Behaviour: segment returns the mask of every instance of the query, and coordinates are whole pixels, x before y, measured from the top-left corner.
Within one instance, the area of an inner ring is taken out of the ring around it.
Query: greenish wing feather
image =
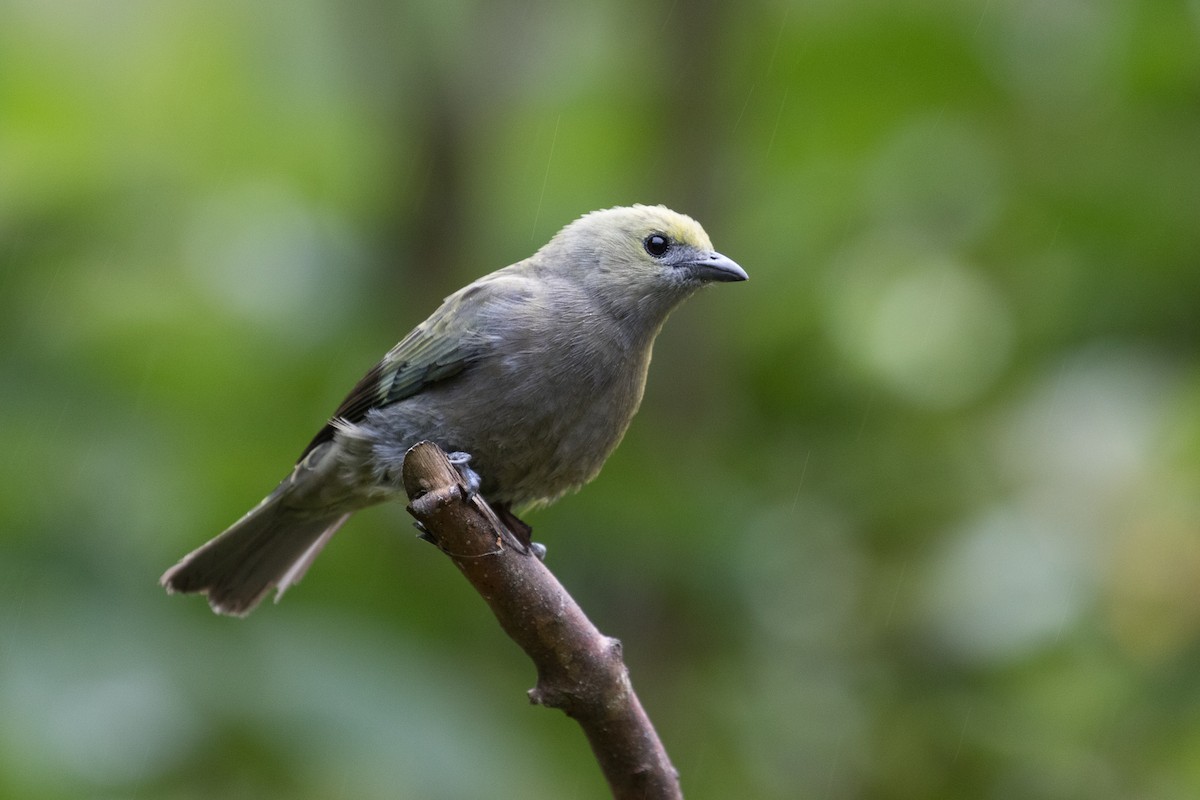
[[[464,292],[443,306],[427,321],[415,329],[398,344],[359,381],[339,406],[330,421],[318,433],[301,454],[300,461],[320,444],[332,440],[336,432],[334,420],[358,422],[364,419],[369,411],[410,397],[432,384],[460,373],[478,354],[478,342],[465,336],[451,324],[466,299],[476,300],[478,292]]]
[[[410,397],[428,385],[455,375],[465,367],[476,347],[466,347],[461,332],[449,333],[447,329],[446,321],[444,317],[431,320],[417,329],[390,353],[383,363],[394,365],[380,372],[384,379],[379,390],[384,405]],[[348,408],[345,413],[354,413]]]
[[[461,372],[483,352],[484,340],[475,334],[472,323],[482,319],[484,306],[528,301],[534,290],[525,275],[523,262],[484,277],[448,297],[432,316],[410,333],[360,380],[300,456],[300,461],[320,444],[332,440],[337,431],[333,421],[361,422],[370,411],[415,395],[430,385],[447,379]]]

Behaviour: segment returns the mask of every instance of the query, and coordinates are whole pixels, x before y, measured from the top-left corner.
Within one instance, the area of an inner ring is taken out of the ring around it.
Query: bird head
[[[714,282],[744,281],[748,274],[731,259],[715,251],[707,234],[694,219],[661,206],[634,205],[591,212],[565,226],[542,250],[543,263],[554,265],[610,303],[616,311],[645,312],[644,316],[665,315],[672,307],[702,286]]]

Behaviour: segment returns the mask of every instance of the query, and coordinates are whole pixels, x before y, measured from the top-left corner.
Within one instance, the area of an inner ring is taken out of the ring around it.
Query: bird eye
[[[661,234],[651,234],[645,238],[643,244],[647,253],[656,258],[664,256],[670,248],[670,240],[665,236]]]

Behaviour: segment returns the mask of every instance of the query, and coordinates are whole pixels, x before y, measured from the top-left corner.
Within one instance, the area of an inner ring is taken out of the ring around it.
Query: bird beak
[[[689,266],[697,278],[704,281],[716,281],[721,282],[744,281],[748,279],[748,275],[743,268],[731,259],[719,253],[712,252],[698,254],[696,259],[690,262]]]

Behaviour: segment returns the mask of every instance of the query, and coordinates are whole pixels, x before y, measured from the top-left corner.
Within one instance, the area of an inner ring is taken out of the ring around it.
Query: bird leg
[[[523,553],[532,553],[540,560],[544,560],[547,547],[531,540],[532,528],[512,512],[508,504],[495,504],[491,506],[506,532],[513,538]],[[472,456],[468,453],[460,450],[447,454],[448,459],[462,478],[464,494],[463,499],[469,501],[478,495],[482,480],[479,474],[468,466]],[[424,530],[422,538],[428,539],[428,532]]]
[[[546,550],[545,545],[531,541],[532,527],[515,515],[508,504],[496,504],[494,509],[507,531],[519,544],[522,551],[527,554],[531,553],[540,560],[544,561]]]

